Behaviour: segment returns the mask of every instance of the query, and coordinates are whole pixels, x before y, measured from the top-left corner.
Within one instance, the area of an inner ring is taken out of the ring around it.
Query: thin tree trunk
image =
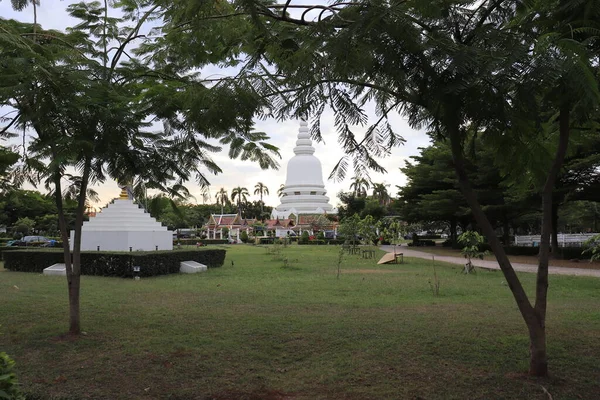
[[[553,199],[552,208],[552,222],[551,248],[551,252],[552,258],[558,258],[559,256],[558,230],[558,205],[556,199]]]
[[[543,188],[542,197],[542,228],[540,246],[539,261],[536,284],[536,299],[534,308],[537,325],[530,327],[531,349],[530,375],[539,376],[546,376],[548,372],[545,335],[545,323],[547,303],[548,279],[548,267],[550,239],[552,228],[553,193],[556,179],[562,167],[567,150],[570,131],[569,125],[570,121],[570,108],[564,104],[560,109],[559,120],[559,140],[554,160]]]
[[[450,237],[452,245],[452,247],[455,247],[457,242],[457,223],[456,219],[452,218],[450,222]]]
[[[504,213],[503,216],[503,238],[504,246],[509,246],[510,244],[510,229],[508,217],[507,218],[506,213]]]
[[[32,1],[33,7],[34,19],[33,34],[33,38],[34,42],[37,42],[36,38],[37,30],[37,7],[36,0],[34,0]]]
[[[77,208],[75,225],[74,229],[72,265],[71,278],[69,282],[70,327],[69,334],[77,335],[81,333],[80,312],[80,287],[81,265],[81,236],[85,206],[86,194],[88,185],[91,166],[91,160],[88,158],[85,162],[82,176]]]
[[[487,239],[516,302],[530,334],[531,354],[530,374],[539,376],[547,374],[547,368],[544,374],[540,374],[541,368],[531,369],[531,365],[543,364],[547,366],[545,362],[545,340],[541,342],[539,331],[543,329],[529,300],[526,293],[512,266],[496,233],[478,201],[476,194],[471,185],[465,168],[460,135],[459,124],[448,126],[455,170],[461,190],[472,211],[474,217],[478,225]]]

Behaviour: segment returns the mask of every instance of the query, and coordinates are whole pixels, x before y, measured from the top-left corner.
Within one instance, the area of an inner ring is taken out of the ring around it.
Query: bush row
[[[423,240],[419,239],[419,240],[408,243],[408,246],[413,246],[417,247],[422,246],[436,246],[436,245],[435,241],[431,240]]]
[[[565,259],[578,259],[582,260],[589,259],[590,257],[589,253],[583,254],[586,249],[582,247],[558,247],[558,258]],[[520,256],[537,256],[539,253],[539,247],[525,246],[516,246],[513,245],[509,246],[503,246],[507,255]],[[480,246],[482,251],[487,251],[491,252],[491,247],[487,244]],[[453,244],[448,240],[442,245],[449,247]],[[452,248],[459,249],[463,248],[458,244]]]
[[[222,249],[199,249],[197,250],[171,251],[137,252],[130,253],[118,252],[81,252],[81,275],[88,275],[122,277],[126,278],[134,276],[133,266],[141,266],[139,276],[145,277],[178,273],[181,261],[195,261],[206,265],[211,268],[223,266],[226,251]],[[56,263],[64,263],[64,257],[62,252],[49,250],[23,250],[4,253],[5,268],[13,271],[42,273],[45,268]]]
[[[419,240],[432,240],[441,239],[441,235],[431,234],[433,235],[418,235],[417,238]]]
[[[195,245],[198,243],[207,244],[205,245],[216,244],[227,244],[229,240],[225,239],[201,239],[198,238],[194,239],[179,239],[173,240],[173,244],[175,247],[178,243],[182,245]]]

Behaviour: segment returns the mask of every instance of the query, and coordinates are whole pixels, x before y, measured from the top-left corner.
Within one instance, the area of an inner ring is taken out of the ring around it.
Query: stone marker
[[[180,263],[180,272],[183,273],[195,273],[207,271],[207,266],[194,261],[184,261]]]
[[[44,275],[51,275],[66,276],[66,268],[64,263],[58,263],[44,269],[43,272]]]

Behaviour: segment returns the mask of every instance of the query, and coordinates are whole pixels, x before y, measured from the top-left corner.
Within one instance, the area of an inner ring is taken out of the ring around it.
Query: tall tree
[[[64,34],[56,31],[39,31],[36,38],[31,39],[32,25],[0,19],[0,52],[3,56],[0,73],[4,77],[0,83],[0,105],[10,107],[17,111],[16,116],[0,129],[7,130],[13,125],[34,135],[27,148],[27,156],[20,167],[22,174],[36,184],[42,179],[54,194],[64,252],[69,294],[69,333],[80,334],[80,268],[81,226],[84,218],[86,198],[89,186],[113,177],[122,182],[144,181],[147,187],[161,190],[171,196],[187,195],[184,183],[193,178],[201,185],[208,185],[207,172],[216,173],[221,171],[208,155],[221,149],[207,142],[211,138],[230,145],[230,155],[255,161],[263,168],[278,166],[272,156],[279,156],[277,149],[265,142],[267,136],[252,131],[252,117],[261,105],[260,101],[227,81],[220,85],[216,81],[204,82],[187,67],[170,62],[166,65],[158,58],[135,59],[135,54],[147,54],[148,44],[144,42],[131,51],[132,43],[145,37],[139,33],[146,22],[159,16],[161,9],[158,5],[139,10],[136,3],[120,2],[126,18],[109,17],[109,2],[83,2],[68,6],[69,14],[81,22]],[[70,250],[62,181],[67,168],[74,168],[80,178],[72,256]],[[163,129],[150,131],[148,121],[163,121]],[[225,114],[223,110],[236,110],[236,114]],[[218,61],[214,59],[203,61],[207,64]]]
[[[35,38],[37,30],[37,8],[40,4],[40,0],[11,0],[12,8],[16,11],[23,11],[30,3],[33,8],[33,14],[34,18],[33,25],[33,34]]]
[[[271,108],[280,116],[313,116],[313,137],[321,138],[318,121],[327,104],[336,114],[335,121],[340,143],[348,155],[339,162],[332,176],[342,177],[348,170],[348,157],[352,159],[356,176],[364,176],[368,169],[383,170],[374,157],[389,154],[389,148],[402,142],[388,121],[387,114],[398,111],[406,115],[413,127],[429,126],[438,139],[449,141],[459,186],[479,226],[489,242],[529,331],[530,345],[530,374],[540,376],[547,375],[545,326],[548,280],[548,252],[551,227],[552,191],[567,149],[572,125],[589,119],[590,111],[597,108],[599,94],[588,46],[580,46],[568,33],[568,26],[556,11],[570,7],[582,8],[581,2],[545,1],[514,4],[500,0],[486,0],[470,5],[458,0],[387,2],[360,0],[350,3],[334,3],[330,5],[280,4],[250,1],[236,3],[210,18],[239,18],[236,23],[251,20],[256,29],[246,50],[252,55],[244,70],[247,79],[255,78],[255,89],[266,98],[273,99]],[[528,161],[524,168],[530,172],[539,171],[537,188],[542,198],[543,220],[537,283],[534,301],[530,301],[477,197],[465,168],[466,139],[470,130],[486,129],[489,144],[500,150],[498,164],[510,165],[516,153]],[[350,127],[367,121],[364,104],[369,100],[375,101],[378,119],[361,139]],[[550,147],[556,149],[546,162],[534,166],[533,148]],[[291,6],[300,12],[296,18],[287,12]],[[271,75],[261,62],[275,66]],[[193,22],[191,30],[198,29],[201,22]]]
[[[247,202],[250,195],[247,188],[243,187],[237,187],[233,189],[232,188],[231,196],[231,200],[237,203],[238,208],[238,212],[241,216],[242,214],[242,204],[246,203]]]
[[[266,195],[270,194],[268,189],[262,182],[258,182],[255,186],[254,194],[256,195],[260,195],[261,209],[261,213],[262,215],[264,202],[263,201],[263,194]]]
[[[224,207],[230,203],[228,193],[223,187],[217,192],[216,197],[216,203],[221,206],[221,214],[225,213],[224,212]]]
[[[283,184],[282,183],[277,191],[277,193],[278,197],[282,197],[284,195],[285,185]]]
[[[373,183],[373,197],[374,197],[378,200],[381,205],[386,206],[390,203],[391,199],[390,195],[389,195],[387,187],[389,186],[389,184],[381,183]]]
[[[358,197],[366,197],[367,195],[367,191],[371,186],[370,182],[365,178],[359,176],[355,176],[352,181],[351,185],[350,186],[350,190]]]

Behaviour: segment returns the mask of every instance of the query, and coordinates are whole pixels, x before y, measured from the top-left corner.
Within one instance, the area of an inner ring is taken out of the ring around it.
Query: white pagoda
[[[143,209],[138,206],[129,196],[126,188],[122,188],[121,195],[89,221],[83,222],[81,240],[81,250],[120,251],[140,251],[173,250],[173,232],[169,230]],[[72,250],[74,241],[74,231],[71,231],[70,244]]]
[[[318,158],[314,156],[315,149],[312,145],[307,122],[301,120],[296,146],[293,150],[295,154],[289,161],[287,165],[287,175],[281,199],[281,204],[272,211],[272,218],[288,219],[293,213],[296,217],[301,214],[337,214],[337,210],[329,203],[329,198],[323,182],[322,167]]]

